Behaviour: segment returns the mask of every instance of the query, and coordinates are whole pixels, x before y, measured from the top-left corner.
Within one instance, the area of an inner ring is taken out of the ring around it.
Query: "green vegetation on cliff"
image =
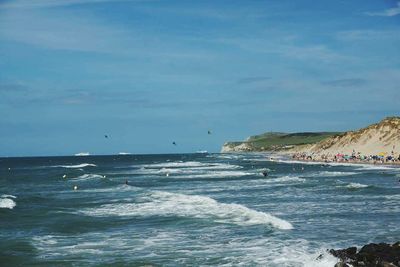
[[[332,136],[338,135],[342,133],[338,132],[312,132],[290,133],[270,132],[259,135],[249,137],[246,141],[242,142],[229,142],[225,144],[222,150],[227,152],[230,151],[272,151],[283,150],[291,148],[295,146],[309,144],[313,144]]]

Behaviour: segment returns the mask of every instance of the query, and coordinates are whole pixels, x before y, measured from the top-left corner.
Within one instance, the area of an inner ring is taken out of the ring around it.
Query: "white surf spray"
[[[206,163],[194,161],[191,161],[185,162],[180,161],[178,162],[157,163],[151,164],[146,164],[140,165],[138,166],[147,169],[169,168],[182,169],[190,169],[188,168],[195,169],[233,169],[242,168],[241,166],[228,164],[218,163]]]
[[[351,172],[333,171],[321,171],[319,172],[307,174],[301,175],[304,177],[335,177],[356,175],[360,173],[355,172]]]
[[[267,213],[256,211],[239,204],[230,204],[220,203],[213,199],[205,196],[189,195],[179,194],[159,191],[155,191],[143,197],[144,203],[132,203],[106,204],[99,207],[82,210],[81,213],[91,216],[141,216],[145,217],[152,216],[173,216],[197,218],[210,218],[217,222],[241,225],[263,225],[261,224],[271,225],[276,228],[286,230],[294,228],[290,223]]]
[[[81,163],[83,164],[71,165],[62,165],[50,166],[52,167],[67,168],[77,168],[92,167],[97,167],[97,165],[89,163]]]
[[[16,199],[16,197],[12,195],[1,195],[0,200],[0,208],[3,208],[12,209],[16,206],[16,202],[12,199]]]
[[[368,185],[358,183],[351,183],[347,185],[346,188],[355,189],[366,188],[370,186]]]
[[[106,178],[102,175],[96,174],[84,174],[82,175],[74,178],[70,178],[75,181],[78,180],[82,181],[87,180],[95,179],[99,179]]]

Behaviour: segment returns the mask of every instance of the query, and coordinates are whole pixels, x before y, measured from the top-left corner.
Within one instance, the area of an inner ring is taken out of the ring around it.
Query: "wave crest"
[[[12,209],[16,206],[16,202],[12,199],[15,199],[16,197],[12,195],[1,195],[0,202],[0,208],[5,208]]]
[[[97,165],[89,163],[81,163],[83,164],[71,165],[61,165],[53,166],[51,167],[67,168],[77,168],[92,167],[97,167]]]
[[[239,225],[263,225],[261,224],[271,225],[276,228],[286,230],[294,228],[290,223],[286,221],[266,213],[250,209],[240,204],[230,204],[220,203],[213,199],[205,196],[179,194],[159,191],[155,191],[143,197],[148,202],[140,203],[106,204],[96,208],[86,209],[80,212],[90,216],[141,216],[145,217],[152,216],[173,216],[199,218],[210,218],[217,222],[234,224]]]

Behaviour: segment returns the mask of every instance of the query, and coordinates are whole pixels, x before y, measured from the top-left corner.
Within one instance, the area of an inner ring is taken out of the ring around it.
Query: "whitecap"
[[[83,174],[83,175],[73,178],[70,179],[77,180],[86,180],[95,179],[104,178],[104,176],[103,175],[95,174]]]
[[[357,167],[355,170],[400,170],[400,168],[395,166],[379,165],[378,163],[377,165],[365,163],[344,162],[321,162],[315,161],[317,162],[309,161],[289,160],[269,160],[269,161],[281,163],[292,164],[314,165],[321,165],[336,166]]]
[[[389,166],[378,165],[366,164],[359,164],[360,168],[355,169],[358,170],[400,170],[400,168],[399,167]]]
[[[347,185],[346,188],[356,189],[360,188],[364,188],[369,187],[368,185],[357,183],[351,183]]]
[[[148,202],[140,203],[134,203],[106,204],[96,208],[85,209],[80,212],[86,215],[93,216],[141,216],[145,217],[154,216],[173,216],[199,218],[208,218],[212,219],[216,222],[240,225],[259,225],[266,224],[281,229],[292,229],[293,227],[289,222],[266,213],[250,209],[240,204],[230,204],[220,203],[213,199],[205,196],[179,194],[159,191],[154,191],[142,199]]]
[[[92,167],[97,167],[97,165],[89,163],[81,163],[83,164],[71,165],[61,165],[51,166],[54,167],[69,168],[77,168]]]
[[[271,181],[276,182],[304,182],[307,180],[296,176],[283,176],[281,177],[271,179]]]
[[[17,197],[10,195],[2,195],[0,199],[0,208],[5,208],[12,209],[16,206],[16,202],[12,199],[14,199]]]
[[[4,194],[0,196],[2,198],[11,198],[16,199],[17,197],[12,195]]]
[[[301,176],[312,177],[330,177],[345,176],[356,175],[360,173],[354,172],[350,172],[332,171],[322,171],[318,172],[309,174],[307,174]]]
[[[149,169],[166,168],[175,168],[190,169],[188,168],[195,169],[224,169],[241,168],[240,166],[220,163],[204,163],[195,161],[191,161],[185,162],[180,161],[178,162],[156,163],[152,164],[144,164],[139,166]]]
[[[209,172],[196,174],[186,175],[177,176],[177,178],[219,178],[240,177],[245,176],[254,175],[254,173],[239,171],[212,171],[214,172]]]

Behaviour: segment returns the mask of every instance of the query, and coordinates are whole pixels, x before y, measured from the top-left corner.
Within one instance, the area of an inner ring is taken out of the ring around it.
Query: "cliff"
[[[379,122],[359,130],[346,132],[345,133],[330,137],[314,144],[297,148],[292,151],[311,153],[318,155],[333,155],[339,153],[351,155],[353,151],[358,152],[363,155],[394,154],[400,154],[400,117],[388,117]]]
[[[338,132],[312,132],[290,133],[272,132],[262,134],[248,137],[245,141],[237,142],[228,142],[223,145],[221,151],[222,153],[233,152],[250,152],[273,151],[285,151],[300,147],[307,145],[314,144],[329,137],[339,134]]]

